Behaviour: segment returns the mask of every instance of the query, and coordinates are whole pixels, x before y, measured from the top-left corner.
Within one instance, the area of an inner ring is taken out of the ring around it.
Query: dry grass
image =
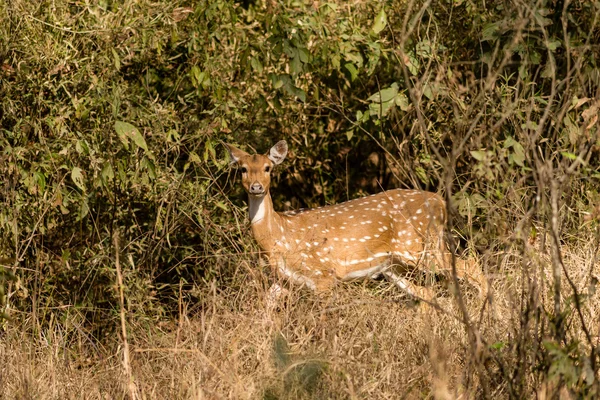
[[[508,397],[506,385],[492,356],[486,363],[479,362],[482,356],[491,354],[490,345],[509,342],[517,334],[524,293],[531,293],[532,286],[523,282],[522,258],[516,254],[507,254],[500,265],[504,273],[494,275],[492,304],[485,307],[473,296],[467,295],[467,307],[472,325],[482,341],[473,346],[454,298],[447,294],[438,296],[438,308],[411,304],[386,283],[339,285],[330,296],[320,297],[304,290],[293,290],[280,301],[278,310],[268,310],[265,296],[267,281],[262,275],[248,276],[242,290],[207,289],[202,307],[192,304],[182,304],[178,320],[165,319],[162,324],[151,326],[138,321],[131,309],[128,318],[133,380],[140,398],[200,399],[311,398],[372,398],[377,399],[422,398],[450,399],[482,397],[482,376],[489,391],[486,395],[495,398]],[[0,398],[77,399],[125,398],[129,392],[122,363],[122,341],[117,337],[91,338],[78,328],[77,313],[71,320],[62,321],[36,332],[35,321],[25,318],[18,324],[8,324],[0,344]],[[565,263],[571,276],[583,293],[587,292],[593,246],[589,243],[565,253]],[[537,390],[542,397],[552,395],[552,386],[532,375],[525,377],[532,396]],[[538,297],[550,307],[546,278],[533,269],[528,279],[538,280]],[[589,301],[583,310],[588,324],[597,330],[598,301]],[[550,257],[542,255],[531,263],[549,273]],[[576,318],[572,318],[570,332],[582,335]]]

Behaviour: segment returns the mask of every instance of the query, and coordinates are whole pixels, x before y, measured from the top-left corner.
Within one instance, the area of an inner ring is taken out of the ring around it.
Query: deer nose
[[[258,182],[254,182],[250,187],[249,191],[251,195],[252,194],[263,194],[265,190],[262,184]]]

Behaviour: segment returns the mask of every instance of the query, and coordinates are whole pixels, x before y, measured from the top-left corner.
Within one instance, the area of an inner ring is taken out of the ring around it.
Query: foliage
[[[38,316],[41,327],[60,317],[63,308],[74,307],[84,315],[86,328],[100,337],[118,328],[114,235],[118,235],[124,257],[127,307],[148,324],[176,314],[183,299],[205,308],[207,287],[238,288],[242,281],[237,267],[255,247],[246,228],[242,193],[234,184],[219,142],[226,141],[264,151],[278,139],[286,138],[293,152],[276,178],[275,202],[285,208],[335,203],[390,187],[413,187],[444,192],[454,213],[453,226],[471,251],[481,254],[488,272],[503,275],[502,260],[514,253],[523,259],[523,276],[533,276],[529,265],[539,266],[530,242],[550,245],[552,280],[530,280],[521,288],[523,317],[513,330],[518,340],[488,353],[478,365],[496,365],[479,371],[483,394],[497,381],[511,397],[530,396],[536,385],[519,379],[527,374],[585,396],[597,395],[598,352],[587,331],[590,321],[581,312],[586,299],[563,268],[561,245],[574,244],[582,227],[593,233],[598,226],[595,218],[585,218],[599,201],[598,86],[600,82],[598,1],[424,1],[395,2],[178,0],[174,1],[14,1],[0,3],[0,149],[0,257],[18,260],[12,270],[19,284],[9,286],[4,266],[0,272],[0,289],[12,291],[4,311],[18,310]],[[583,274],[591,279],[593,266]],[[546,292],[548,304],[539,299]]]

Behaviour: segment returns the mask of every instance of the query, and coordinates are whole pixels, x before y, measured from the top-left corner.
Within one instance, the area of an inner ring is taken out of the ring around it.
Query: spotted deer
[[[292,280],[317,291],[327,291],[337,280],[348,281],[363,278],[373,278],[383,275],[408,294],[419,297],[430,297],[430,290],[416,285],[405,278],[419,271],[448,273],[452,268],[452,257],[444,242],[444,229],[446,218],[445,201],[438,195],[427,191],[395,189],[333,205],[313,209],[284,212],[275,212],[270,194],[271,174],[274,166],[282,163],[288,152],[287,143],[282,140],[275,144],[266,155],[251,155],[231,145],[226,144],[230,154],[232,164],[237,164],[241,169],[243,187],[248,194],[251,228],[256,241],[268,257],[271,267]],[[471,280],[483,294],[487,290],[485,277],[476,265],[457,258],[455,265],[458,278]]]

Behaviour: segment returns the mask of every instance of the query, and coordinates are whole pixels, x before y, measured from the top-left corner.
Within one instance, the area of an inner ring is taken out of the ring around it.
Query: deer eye
[[[246,167],[242,167],[241,170],[241,171],[243,174],[247,173],[247,168]]]
[[[271,167],[270,166],[266,166],[265,168],[265,172],[268,173],[271,171]]]

